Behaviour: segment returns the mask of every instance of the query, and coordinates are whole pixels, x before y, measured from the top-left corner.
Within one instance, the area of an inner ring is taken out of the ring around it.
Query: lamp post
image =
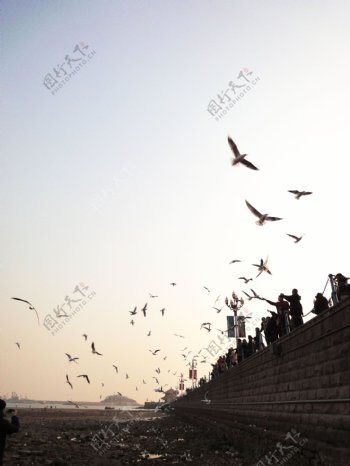
[[[242,298],[238,298],[238,297],[235,292],[232,292],[232,297],[230,301],[229,301],[227,296],[225,299],[225,303],[227,307],[233,311],[234,317],[234,326],[233,324],[235,343],[236,343],[236,347],[237,349],[238,330],[238,322],[237,315],[238,311],[242,308],[244,304],[244,300]]]
[[[195,369],[197,366],[197,361],[195,355],[192,359],[190,369],[190,377],[192,381],[192,388],[191,386],[192,390],[194,385],[194,380],[197,380],[197,374]]]

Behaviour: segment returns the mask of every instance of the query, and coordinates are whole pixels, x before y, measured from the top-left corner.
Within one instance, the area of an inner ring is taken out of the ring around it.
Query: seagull
[[[22,299],[14,297],[10,298],[16,300],[17,300],[25,303],[29,305],[29,309],[32,310],[34,310],[37,316],[38,324],[40,326],[39,316],[37,310],[35,308],[29,301]]]
[[[66,353],[65,353],[68,358],[69,362],[75,362],[80,358],[76,357],[72,358],[72,356],[70,354]]]
[[[158,378],[154,377],[151,378],[154,378],[157,384],[159,384],[159,382]]]
[[[149,294],[150,298],[155,298],[160,297],[158,295],[154,295],[150,293]]]
[[[211,400],[210,401],[207,397],[208,391],[207,391],[204,396],[204,399],[200,401],[205,403],[207,404],[210,404]]]
[[[86,334],[81,335],[84,337],[85,341],[87,341],[87,336],[88,338],[87,334]]]
[[[147,384],[146,383],[143,378],[143,384]]]
[[[80,406],[76,403],[73,402],[69,400],[67,402],[70,404],[74,405],[76,408],[80,408]]]
[[[184,351],[188,349],[188,347],[185,347],[185,348],[180,351]]]
[[[102,356],[102,354],[96,351],[95,348],[94,342],[93,341],[91,345],[92,353],[95,354]]]
[[[208,322],[209,323],[202,323],[200,329],[205,326],[208,325],[210,327],[212,324]]]
[[[138,391],[138,387],[136,385],[136,391]]]
[[[146,316],[147,304],[147,302],[141,310],[143,313],[145,318]]]
[[[104,383],[101,383],[101,386],[104,387]]]
[[[174,282],[171,282],[170,285],[174,287],[174,286],[178,285]]]
[[[236,145],[230,136],[228,136],[228,142],[231,149],[234,154],[234,158],[231,161],[232,166],[236,165],[239,163],[241,163],[247,167],[254,170],[258,170],[259,169],[246,159],[247,154],[240,154],[240,153]]]
[[[259,272],[256,278],[264,271],[271,275],[272,275],[271,271],[268,269],[267,265],[268,259],[268,255],[264,262],[262,258],[260,261],[260,264],[251,264],[254,266],[258,267]]]
[[[152,350],[148,350],[153,354],[151,355],[156,355],[158,351],[159,353],[160,349],[158,349],[153,351]]]
[[[255,297],[249,295],[249,294],[244,291],[243,292],[247,297],[249,301]]]
[[[211,325],[213,324],[209,323],[203,323],[200,328],[200,329],[204,328],[205,329],[209,332],[211,331]],[[208,327],[205,326],[208,325]]]
[[[208,287],[204,286],[203,288],[207,290],[208,292],[209,294],[210,292],[210,291]]]
[[[222,311],[223,307],[220,308],[220,309],[216,307],[213,307],[213,309],[214,309],[218,312],[216,313],[220,313]]]
[[[19,350],[20,348],[20,343],[19,342],[15,342],[15,343],[18,347]]]
[[[174,377],[177,373],[177,371],[171,374],[173,374]]]
[[[254,280],[251,278],[247,279],[246,277],[241,277],[237,278],[240,279],[244,280],[245,284],[249,283],[247,282]]]
[[[73,387],[69,379],[68,375],[66,375],[66,383],[70,385],[71,389],[73,389]]]
[[[163,316],[164,316],[165,308],[162,308],[160,311],[162,315]]]
[[[181,338],[186,338],[184,336],[177,334],[173,334],[173,335]]]
[[[167,358],[167,356],[163,357],[163,360],[166,360]]]
[[[218,295],[214,302],[214,305],[217,303],[221,296],[222,295]]]
[[[232,264],[236,263],[241,262],[241,260],[237,260],[236,259],[232,260],[230,263],[229,261],[229,265]]]
[[[293,190],[288,190],[288,192],[295,194],[295,198],[298,200],[299,200],[301,196],[308,195],[312,194],[312,192],[303,191]]]
[[[262,300],[262,298],[252,289],[250,289],[252,292],[254,296],[254,298]]]
[[[151,336],[151,330],[150,330],[147,335],[147,336]]]
[[[302,239],[303,235],[299,237],[295,236],[296,235],[286,234],[295,240],[294,242],[297,243]]]
[[[115,367],[116,373],[118,373],[118,367],[115,365],[113,365],[114,369]]]
[[[128,373],[126,373],[126,379],[130,378],[129,377]]]
[[[90,381],[88,375],[84,374],[76,376],[79,377],[84,377],[89,384],[90,384]]]
[[[116,393],[120,396],[124,396],[119,392]]]
[[[132,315],[136,315],[137,313],[137,306],[134,306],[136,307],[132,310],[134,311],[129,311],[129,314]]]
[[[160,368],[158,368],[154,371],[157,372],[159,375],[161,371],[160,372]]]
[[[265,222],[266,221],[275,221],[282,220],[282,218],[276,217],[272,217],[267,214],[262,214],[257,210],[246,200],[245,201],[247,206],[252,213],[260,219],[256,222],[257,225],[262,226]]]

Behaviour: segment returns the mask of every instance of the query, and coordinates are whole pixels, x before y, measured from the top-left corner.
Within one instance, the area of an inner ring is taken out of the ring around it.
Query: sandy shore
[[[171,464],[199,466],[242,466],[243,462],[233,447],[209,438],[204,431],[186,424],[171,415],[150,411],[132,411],[130,415],[124,411],[109,411],[41,409],[23,409],[18,412],[21,424],[21,432],[8,437],[4,465],[53,465],[57,466],[112,465],[148,465]]]

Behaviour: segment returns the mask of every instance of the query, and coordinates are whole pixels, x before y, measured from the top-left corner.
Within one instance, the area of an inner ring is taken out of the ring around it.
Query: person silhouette
[[[0,398],[0,466],[4,465],[3,464],[3,459],[6,441],[6,436],[13,433],[17,433],[19,429],[19,420],[16,414],[16,410],[12,409],[5,411],[6,406],[6,402]],[[11,416],[11,422],[6,418]]]

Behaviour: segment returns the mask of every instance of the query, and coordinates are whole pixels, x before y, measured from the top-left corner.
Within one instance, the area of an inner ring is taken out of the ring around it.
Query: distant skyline
[[[346,85],[350,74],[347,58],[350,38],[348,23],[350,4],[344,1],[234,1],[146,1],[24,2],[16,0],[2,4],[2,115],[2,161],[0,169],[2,221],[1,285],[0,395],[14,391],[35,399],[99,401],[99,397],[119,392],[140,402],[160,399],[157,386],[177,387],[181,372],[188,380],[188,360],[201,349],[207,360],[204,364],[198,359],[198,377],[208,375],[215,360],[230,344],[220,342],[220,330],[226,328],[227,307],[219,313],[212,306],[221,307],[234,290],[241,297],[252,288],[260,295],[274,301],[278,295],[298,288],[305,314],[311,310],[316,293],[324,290],[329,273],[350,275],[347,212],[349,193],[348,172],[350,91]],[[250,334],[270,307],[264,301],[246,300],[241,313],[253,315],[247,325]],[[245,71],[247,79],[260,78],[218,121],[207,109],[213,99],[224,108],[245,88]],[[232,167],[228,135],[259,170],[252,170],[241,164]],[[260,212],[283,219],[258,226],[246,200]],[[263,272],[258,278],[256,264],[267,258],[272,275]],[[79,66],[60,89],[45,76],[62,79]],[[40,326],[33,310],[11,297],[27,299],[39,313]],[[289,190],[312,191],[298,200]],[[202,322],[212,322],[212,332],[200,329]],[[216,357],[207,350],[214,343],[220,347]],[[78,363],[68,362],[65,352],[79,358]],[[191,352],[186,363],[181,355],[186,346]],[[103,356],[91,353],[91,342]],[[76,377],[88,373],[91,383]],[[48,316],[65,325],[49,324]],[[68,321],[58,315],[75,313]],[[288,234],[303,238],[297,244]],[[240,276],[254,279],[245,285]],[[146,318],[140,311],[148,302]],[[68,373],[73,389],[65,382]],[[330,298],[329,284],[324,294]],[[137,305],[137,315],[129,314]]]

